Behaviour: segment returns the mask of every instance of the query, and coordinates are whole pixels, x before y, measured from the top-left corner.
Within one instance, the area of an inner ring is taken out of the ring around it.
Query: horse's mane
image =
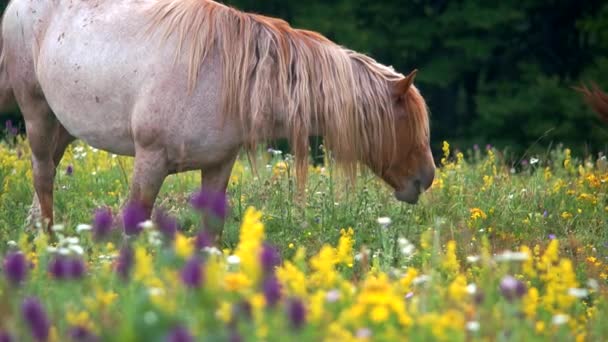
[[[576,87],[575,89],[580,92],[583,96],[585,100],[598,115],[600,119],[606,123],[608,123],[608,95],[600,89],[598,85],[594,83],[593,85],[593,89],[590,89],[586,86]]]
[[[390,82],[402,79],[402,75],[364,55],[339,46],[318,33],[293,28],[283,20],[243,12],[209,0],[157,0],[150,9],[151,27],[153,31],[160,29],[165,40],[177,33],[178,42],[177,55],[187,57],[190,90],[196,86],[200,66],[212,51],[221,58],[223,72],[222,91],[224,115],[237,115],[251,140],[247,145],[251,147],[273,127],[273,113],[279,112],[284,121],[296,158],[298,181],[306,178],[309,134],[318,132],[323,135],[325,145],[334,152],[338,161],[350,171],[355,171],[357,161],[366,158],[378,172],[388,166],[382,165],[381,156],[386,156],[387,150],[386,141],[394,143],[395,132],[390,87]],[[428,138],[428,118],[424,101],[413,85],[408,94],[406,104],[412,105],[412,141],[416,142]]]

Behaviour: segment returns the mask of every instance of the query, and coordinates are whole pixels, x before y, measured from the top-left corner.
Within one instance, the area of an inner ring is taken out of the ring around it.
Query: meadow
[[[399,203],[377,177],[364,172],[351,184],[331,162],[310,168],[309,182],[301,195],[292,174],[293,158],[274,150],[262,151],[255,158],[257,167],[253,170],[245,155],[237,161],[230,181],[227,212],[224,200],[200,191],[200,171],[169,176],[156,203],[160,209],[152,221],[139,222],[137,212],[121,209],[129,188],[133,159],[111,155],[77,142],[69,148],[57,172],[55,187],[55,243],[38,230],[25,225],[33,193],[29,148],[21,137],[11,137],[0,144],[0,255],[3,261],[0,279],[0,341],[287,341],[430,341],[601,341],[608,335],[607,316],[608,254],[608,163],[605,157],[574,158],[567,147],[558,146],[541,155],[528,156],[512,166],[492,146],[471,146],[467,151],[453,151],[446,141],[434,184],[415,206]],[[201,224],[203,215],[227,215],[222,245],[213,246]]]

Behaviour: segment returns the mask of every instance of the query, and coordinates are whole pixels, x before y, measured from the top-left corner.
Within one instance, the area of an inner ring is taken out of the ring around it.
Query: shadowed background
[[[593,81],[608,89],[608,2],[596,0],[580,1],[558,1],[530,0],[495,3],[476,0],[449,1],[445,0],[383,1],[368,0],[302,1],[268,0],[231,0],[223,2],[240,9],[285,19],[295,27],[318,31],[340,44],[372,56],[384,64],[392,65],[404,74],[418,67],[417,85],[427,99],[432,115],[432,141],[434,150],[439,152],[442,140],[448,140],[454,148],[463,150],[491,144],[501,149],[507,148],[515,161],[525,153],[543,152],[552,145],[563,143],[579,155],[605,151],[608,143],[608,129],[599,122],[572,87]],[[1,122],[11,119],[22,127],[18,113],[2,113]],[[276,142],[274,147],[286,149],[285,142]],[[7,4],[2,1],[2,11]]]

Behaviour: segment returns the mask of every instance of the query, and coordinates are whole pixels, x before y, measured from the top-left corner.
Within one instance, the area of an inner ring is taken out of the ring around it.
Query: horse
[[[7,113],[15,111],[17,108],[17,104],[11,87],[9,82],[8,75],[6,71],[3,63],[0,63],[0,113]],[[0,56],[2,53],[2,41],[3,43],[2,35],[0,29]],[[0,28],[2,24],[0,20]]]
[[[593,84],[593,89],[589,89],[587,86],[575,87],[574,89],[583,95],[585,101],[595,112],[600,120],[607,124],[608,124],[608,94],[601,90],[597,84]]]
[[[308,136],[320,136],[340,167],[351,174],[363,168],[371,171],[392,189],[398,201],[416,205],[421,194],[431,186],[435,175],[435,166],[430,146],[429,109],[414,81],[417,69],[405,75],[365,54],[344,47],[316,32],[294,28],[284,20],[246,12],[209,0],[152,0],[44,1],[12,0],[6,9],[2,28],[4,43],[2,58],[16,99],[24,118],[27,136],[32,152],[33,183],[47,227],[53,222],[53,187],[55,171],[67,146],[76,139],[110,153],[134,157],[134,167],[127,203],[140,202],[149,218],[161,185],[168,175],[184,171],[201,170],[201,188],[225,193],[233,164],[242,148],[250,152],[263,140],[288,138],[293,148],[297,184],[306,184]],[[213,232],[216,239],[221,238],[221,226]]]

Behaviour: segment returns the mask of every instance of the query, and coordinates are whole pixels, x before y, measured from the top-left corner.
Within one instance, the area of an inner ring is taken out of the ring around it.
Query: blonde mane
[[[284,121],[296,159],[296,173],[299,181],[306,179],[309,143],[308,138],[313,132],[324,136],[325,146],[332,150],[340,164],[350,171],[355,171],[357,161],[367,160],[377,172],[385,169],[382,156],[395,153],[395,131],[390,82],[400,80],[404,76],[366,56],[339,46],[317,33],[293,28],[283,20],[243,12],[209,0],[157,0],[150,9],[151,29],[161,31],[165,40],[175,33],[179,43],[176,56],[185,56],[188,62],[189,90],[195,88],[199,75],[199,68],[212,51],[221,58],[223,72],[221,90],[224,115],[237,115],[248,137],[247,148],[253,148],[258,140],[268,135],[279,114]],[[428,139],[428,118],[424,101],[413,85],[407,95],[406,106],[411,108],[411,142]]]

